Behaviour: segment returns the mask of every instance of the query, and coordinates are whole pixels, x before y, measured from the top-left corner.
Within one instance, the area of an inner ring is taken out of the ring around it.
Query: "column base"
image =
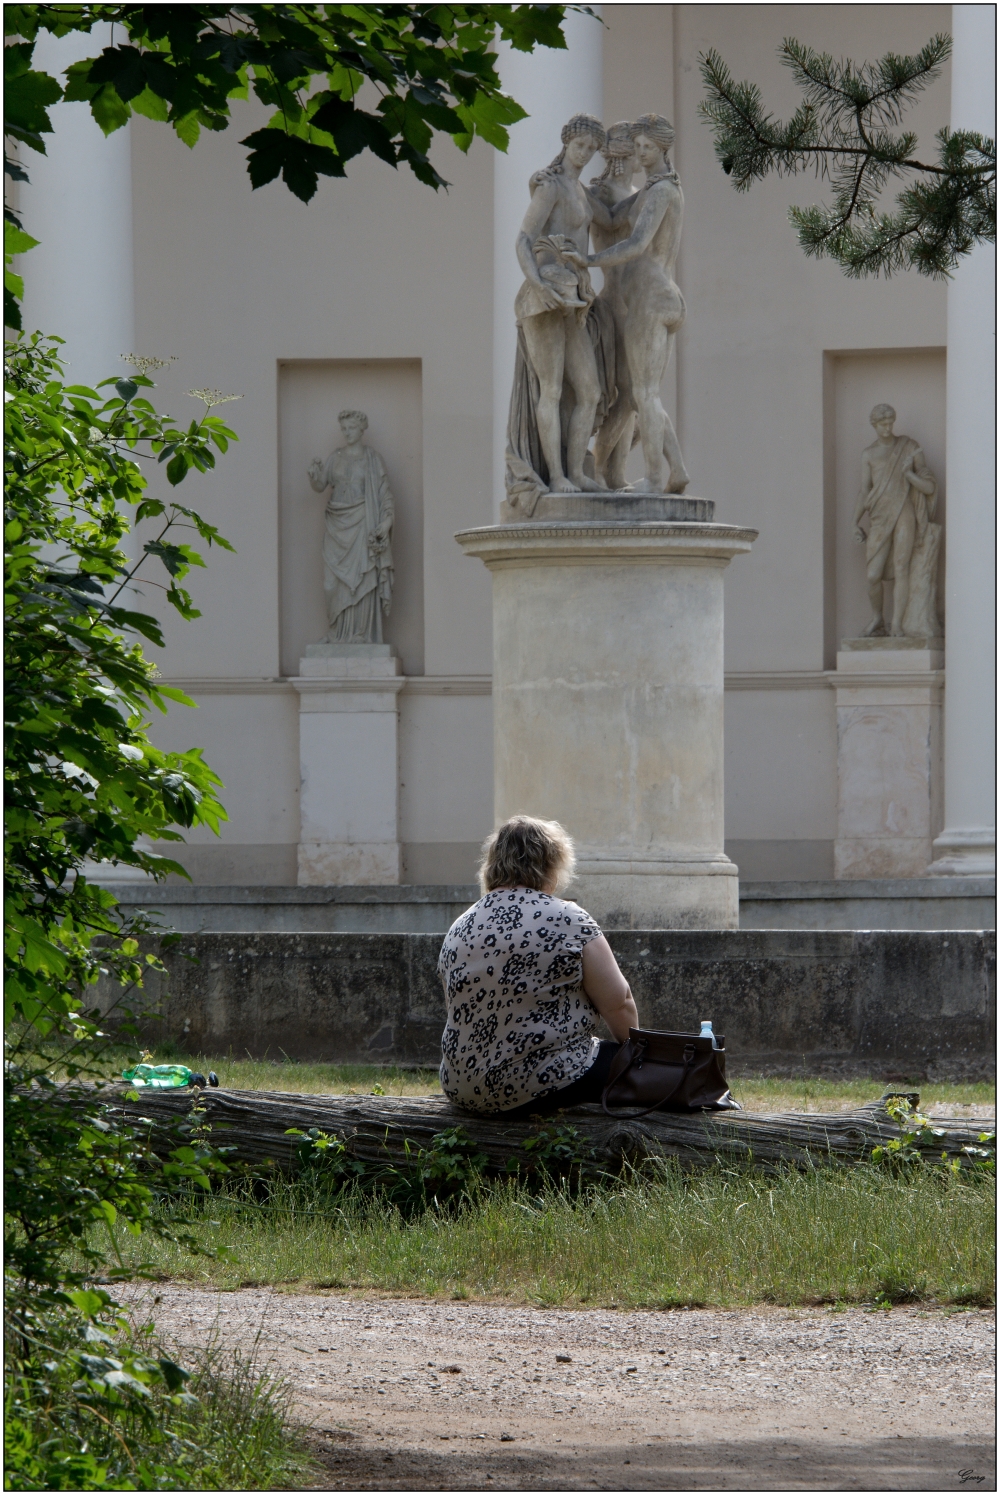
[[[298,847],[298,871],[297,882],[299,886],[398,885],[401,877],[401,845],[397,842],[301,842]]]
[[[585,908],[604,929],[735,929],[739,927],[739,883],[737,866],[722,855],[705,861],[651,862],[597,862],[582,858],[568,894]]]
[[[996,828],[984,828],[979,830],[967,830],[945,831],[933,842],[933,859],[926,869],[926,875],[979,877],[996,875]]]
[[[839,879],[902,878],[920,878],[926,875],[927,864],[932,851],[932,843],[929,836],[912,838],[875,835],[871,837],[855,837],[834,841],[834,878]]]

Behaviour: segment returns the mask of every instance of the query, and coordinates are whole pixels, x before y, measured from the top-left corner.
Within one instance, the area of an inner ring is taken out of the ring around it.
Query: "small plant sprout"
[[[241,399],[243,395],[231,394],[225,394],[216,389],[206,388],[190,390],[185,392],[188,396],[200,399],[205,403],[208,412],[215,406]]]

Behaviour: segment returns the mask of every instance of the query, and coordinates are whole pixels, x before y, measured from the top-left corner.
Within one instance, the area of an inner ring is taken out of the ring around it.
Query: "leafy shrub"
[[[964,1165],[958,1158],[949,1162],[945,1151],[941,1149],[939,1157],[934,1156],[938,1151],[938,1140],[945,1135],[943,1128],[933,1126],[932,1120],[917,1110],[910,1098],[901,1095],[888,1097],[885,1110],[900,1129],[900,1136],[872,1149],[872,1162],[892,1167],[903,1168],[940,1161],[957,1173]],[[978,1135],[978,1145],[965,1145],[962,1150],[966,1167],[973,1167],[983,1171],[995,1171],[996,1149],[996,1133],[984,1131]]]
[[[160,622],[131,608],[128,589],[149,559],[166,569],[165,599],[186,619],[199,615],[181,581],[203,557],[174,532],[195,531],[207,545],[231,546],[191,509],[149,494],[140,458],[162,466],[168,488],[211,468],[234,434],[210,411],[184,428],[157,413],[141,391],[153,387],[145,374],[90,387],[64,384],[57,339],[18,336],[6,346],[5,619],[5,1057],[4,1088],[9,1480],[17,1488],[160,1488],[160,1463],[143,1465],[130,1453],[129,1438],[151,1435],[150,1397],[161,1423],[186,1406],[180,1368],[119,1342],[125,1331],[109,1298],[87,1284],[126,1273],[114,1229],[122,1224],[133,1237],[150,1230],[207,1250],[169,1225],[160,1202],[179,1184],[204,1190],[225,1165],[189,1122],[181,1125],[166,1159],[158,1157],[139,1128],[124,1125],[108,1107],[104,1084],[107,1037],[88,998],[100,975],[120,984],[123,1003],[160,961],[139,947],[155,930],[149,918],[123,916],[110,892],[87,881],[87,858],[135,867],[158,878],[184,869],[148,848],[151,841],[182,841],[181,829],[200,824],[215,830],[226,814],[215,793],[221,783],[197,752],[163,753],[148,738],[146,714],[172,700],[192,705],[182,693],[160,684],[134,635],[162,644]],[[156,524],[135,561],[122,548],[131,523]]]
[[[302,1465],[289,1437],[287,1387],[261,1371],[254,1352],[225,1356],[218,1345],[207,1344],[194,1357],[194,1369],[184,1369],[156,1343],[152,1323],[136,1330],[102,1290],[74,1291],[61,1310],[38,1311],[25,1302],[17,1304],[8,1335],[6,1416],[6,1488],[18,1490],[261,1489],[281,1487]]]

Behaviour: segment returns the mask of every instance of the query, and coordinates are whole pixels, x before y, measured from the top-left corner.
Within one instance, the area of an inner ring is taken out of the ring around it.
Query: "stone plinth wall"
[[[608,936],[634,992],[643,1026],[689,1032],[705,1017],[726,1035],[730,1069],[867,1073],[889,1077],[985,1077],[994,1072],[995,934],[981,931],[844,931],[747,930],[707,932],[621,931]],[[176,1040],[193,1053],[325,1061],[437,1065],[445,1007],[435,971],[439,934],[232,932],[187,935],[164,956],[169,976],[152,979],[147,996],[164,1018],[143,1022],[142,1033],[154,1042]]]
[[[480,895],[472,885],[352,887],[234,887],[181,884],[158,886],[151,884],[109,884],[126,913],[159,910],[165,923],[182,933],[229,931],[443,933]],[[744,930],[978,930],[995,928],[995,879],[933,877],[924,879],[884,879],[813,882],[740,882],[740,927]]]

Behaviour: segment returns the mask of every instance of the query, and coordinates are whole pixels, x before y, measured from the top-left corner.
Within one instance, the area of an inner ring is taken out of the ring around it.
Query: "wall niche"
[[[370,419],[365,441],[376,449],[384,461],[395,502],[395,519],[392,540],[394,583],[391,614],[383,623],[383,637],[395,647],[407,676],[424,673],[422,421],[421,361],[412,359],[278,361],[279,436],[279,522],[282,674],[297,676],[306,645],[320,640],[326,629],[322,553],[325,505],[329,494],[315,494],[306,474],[312,458],[325,458],[342,440],[337,415],[344,408],[362,409]]]
[[[938,577],[938,611],[943,619],[944,589],[944,553],[947,543],[945,436],[945,348],[931,348],[830,351],[824,357],[824,547],[825,596],[824,619],[825,668],[834,668],[841,639],[860,635],[871,615],[866,586],[865,547],[855,541],[853,515],[860,487],[862,451],[877,438],[868,418],[876,403],[888,403],[898,412],[894,432],[907,435],[919,442],[939,486],[934,521],[944,525]]]

